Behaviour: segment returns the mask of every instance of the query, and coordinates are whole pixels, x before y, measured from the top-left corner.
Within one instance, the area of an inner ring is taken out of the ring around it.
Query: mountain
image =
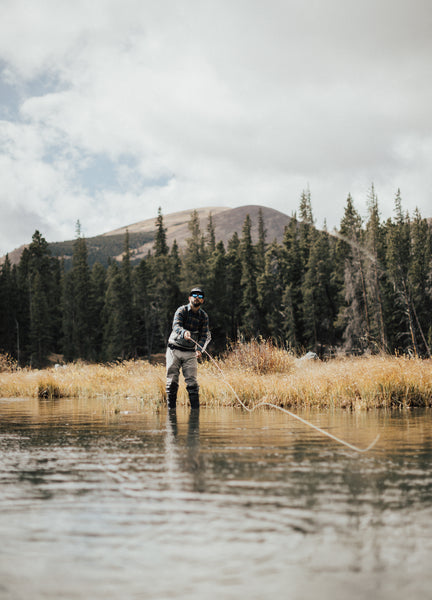
[[[267,242],[271,242],[275,239],[282,241],[285,227],[290,222],[290,217],[279,211],[267,207],[255,205],[249,205],[232,209],[224,207],[195,208],[198,215],[202,233],[206,235],[209,216],[211,213],[217,242],[221,240],[226,244],[236,231],[241,238],[245,218],[249,214],[252,225],[252,238],[255,243],[258,237],[258,220],[259,210],[262,210]],[[98,236],[86,238],[90,265],[98,261],[105,265],[110,258],[121,259],[124,248],[126,230],[129,234],[129,244],[131,251],[131,260],[138,260],[144,257],[152,250],[156,226],[156,216],[151,218],[107,232]],[[167,242],[170,247],[175,239],[180,248],[185,247],[187,239],[191,236],[188,226],[193,210],[185,210],[162,216],[166,232]],[[72,257],[74,239],[69,241],[49,243],[51,254],[58,257],[63,257],[67,260]],[[27,246],[22,246],[8,254],[12,263],[18,263],[23,250]]]
[[[289,223],[290,218],[282,212],[266,207],[254,205],[249,205],[231,209],[224,207],[213,207],[196,209],[199,218],[201,232],[206,235],[209,216],[211,213],[215,233],[216,241],[223,241],[225,245],[236,231],[241,238],[243,224],[248,213],[252,223],[252,238],[255,243],[258,238],[258,221],[259,209],[261,208],[268,241],[275,239],[282,240],[285,226]],[[184,247],[191,234],[188,226],[193,210],[187,210],[163,216],[164,225],[167,230],[166,235],[169,248],[175,240],[180,248]],[[155,218],[107,232],[104,236],[111,236],[116,235],[124,237],[127,229],[129,236],[135,234],[155,234]],[[134,250],[134,258],[138,259],[146,256],[153,246],[153,238]]]

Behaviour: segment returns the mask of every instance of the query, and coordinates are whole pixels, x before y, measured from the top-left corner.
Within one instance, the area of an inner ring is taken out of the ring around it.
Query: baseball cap
[[[199,287],[193,287],[190,292],[189,296],[193,294],[191,293],[195,293],[202,294],[204,297],[204,291]]]

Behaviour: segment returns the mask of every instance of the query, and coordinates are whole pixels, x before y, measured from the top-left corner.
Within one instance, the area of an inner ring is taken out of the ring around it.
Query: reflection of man
[[[166,453],[167,471],[171,473],[183,471],[190,474],[192,478],[193,489],[200,492],[206,491],[205,472],[205,462],[203,454],[200,451],[200,428],[199,424],[200,414],[200,410],[192,410],[189,415],[188,427],[186,439],[182,438],[179,441],[177,418],[177,412],[174,410],[169,410],[167,417],[167,423],[165,443],[166,447]],[[186,485],[186,480],[175,477],[172,484],[178,485],[181,480]]]
[[[191,411],[188,422],[187,439],[187,445],[188,451],[194,451],[190,453],[193,457],[196,453],[195,451],[199,448],[199,421],[200,411]],[[172,440],[177,442],[178,432],[178,424],[176,411],[169,411],[167,419],[167,431],[172,439]]]
[[[189,297],[189,303],[178,308],[174,315],[172,331],[168,341],[166,356],[166,387],[168,407],[175,409],[178,389],[179,373],[181,367],[186,384],[191,408],[195,409],[199,408],[199,387],[197,379],[197,360],[201,355],[201,350],[195,346],[197,342],[204,351],[211,338],[209,328],[208,314],[201,308],[204,301],[204,293],[201,288],[196,287],[191,290]]]

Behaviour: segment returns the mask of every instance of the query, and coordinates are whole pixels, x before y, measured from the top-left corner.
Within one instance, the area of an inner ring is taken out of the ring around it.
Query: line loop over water
[[[379,433],[376,437],[366,448],[362,449],[344,440],[317,426],[296,414],[284,408],[270,402],[264,399],[252,408],[250,408],[244,404],[232,386],[226,378],[221,368],[209,353],[196,342],[195,343],[201,352],[206,354],[210,360],[216,367],[220,373],[226,385],[230,388],[241,407],[250,413],[262,406],[267,406],[283,412],[293,418],[314,429],[320,433],[332,439],[358,453],[364,453],[372,449],[377,442],[380,436]]]

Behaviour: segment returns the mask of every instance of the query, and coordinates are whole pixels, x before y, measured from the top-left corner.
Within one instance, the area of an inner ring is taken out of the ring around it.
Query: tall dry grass
[[[333,359],[329,361],[304,361],[292,358],[289,368],[284,372],[273,372],[260,375],[236,368],[227,359],[220,364],[226,380],[234,389],[246,405],[252,406],[265,399],[269,402],[285,407],[338,407],[354,409],[365,409],[387,407],[399,407],[432,406],[432,361],[388,356],[373,356],[375,357]],[[201,385],[207,394],[218,397],[234,396],[229,390],[220,394],[215,390],[220,389],[220,382],[216,383],[203,377]]]
[[[7,353],[4,353],[0,352],[0,373],[3,372],[12,372],[17,370],[18,366],[17,361]]]
[[[40,370],[23,369],[14,372],[0,373],[0,397],[34,397],[51,398],[55,397],[104,398],[111,401],[126,398],[136,398],[149,403],[157,403],[161,401],[165,386],[164,371],[163,367],[154,366],[145,361],[130,361],[106,365],[96,364],[73,363],[56,368],[51,368]]]
[[[243,372],[262,375],[272,373],[285,373],[290,371],[294,364],[295,358],[293,354],[277,347],[270,340],[258,339],[254,339],[247,342],[239,342],[232,344],[222,358],[222,363],[230,368]]]
[[[206,360],[199,368],[200,396],[202,406],[237,406],[238,402],[230,386],[246,406],[253,406],[263,400],[285,407],[340,407],[354,409],[366,409],[380,407],[399,407],[432,406],[432,361],[388,356],[334,359],[329,361],[303,361],[269,343],[253,342],[234,346],[227,354],[217,361]],[[108,407],[121,406],[122,399],[136,399],[144,405],[157,407],[165,402],[165,370],[163,365],[152,365],[145,361],[129,361],[116,364],[103,365],[71,364],[56,369],[34,370],[12,370],[0,373],[0,397],[32,397],[53,398],[57,397],[104,398]],[[185,387],[181,381],[178,399],[180,405],[188,403]]]

